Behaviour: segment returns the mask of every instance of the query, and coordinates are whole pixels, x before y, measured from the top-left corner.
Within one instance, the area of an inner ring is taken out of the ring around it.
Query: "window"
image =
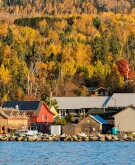
[[[68,125],[67,130],[71,130],[71,127],[69,126]]]
[[[106,91],[105,94],[105,96],[108,96],[108,91]]]
[[[98,91],[97,92],[96,90],[95,95],[98,95]]]
[[[46,122],[48,119],[48,115],[46,115]]]
[[[44,115],[42,115],[42,121],[44,121]]]
[[[87,123],[90,123],[90,120],[87,120]]]

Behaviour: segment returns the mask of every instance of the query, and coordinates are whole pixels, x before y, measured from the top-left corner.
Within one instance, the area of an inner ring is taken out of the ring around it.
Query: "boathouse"
[[[50,129],[50,125],[54,122],[53,116],[54,116],[53,112],[51,112],[48,106],[42,101],[6,101],[2,106],[3,108],[7,107],[8,108],[10,107],[15,108],[26,113],[28,115],[29,119],[29,126],[33,126],[33,128],[38,130],[39,132],[48,133]]]
[[[123,132],[135,132],[135,106],[131,105],[132,106],[129,106],[123,110],[113,116],[114,118],[114,126],[118,128],[118,131]]]
[[[0,134],[5,134],[9,132],[11,132],[17,130],[24,130],[28,129],[28,118],[25,112],[22,112],[18,110],[11,108],[0,108]]]
[[[85,118],[81,118],[83,119],[77,123],[71,123],[64,126],[63,126],[62,130],[64,134],[66,134],[75,135],[83,132],[84,133],[87,135],[93,134],[97,134],[98,132],[102,133],[106,133],[109,129],[110,127],[109,123],[105,120],[98,116],[94,116],[90,115]]]

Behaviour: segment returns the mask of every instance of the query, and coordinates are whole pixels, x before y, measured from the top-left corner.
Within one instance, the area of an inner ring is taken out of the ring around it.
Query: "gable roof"
[[[90,117],[96,121],[101,124],[109,124],[109,122],[108,122],[99,116],[95,115],[97,116],[94,116],[90,115]]]
[[[52,99],[56,99],[58,103],[58,109],[79,109],[88,108],[86,109],[91,108],[103,108],[106,103],[110,98],[109,96],[91,97],[93,96],[89,97],[52,97]]]
[[[130,108],[130,109],[135,110],[135,106],[131,105],[127,107],[126,108],[112,116],[114,117],[122,113]]]
[[[58,116],[59,115],[54,107],[55,106],[51,106],[50,110],[53,114],[54,116]]]
[[[108,89],[103,87],[100,87],[95,89],[92,91],[97,91],[103,89],[101,90],[110,91]]]
[[[26,111],[27,113],[30,112],[34,112],[33,116],[38,116],[39,113],[42,105],[43,103],[44,105],[48,111],[52,114],[53,114],[48,107],[43,101],[7,101],[3,103],[2,108],[9,108],[13,107],[11,108],[16,108],[16,105],[20,111]]]
[[[40,101],[7,101],[3,103],[2,108],[16,108],[17,105],[18,107],[18,109],[21,110],[33,110],[31,111],[36,110],[37,110],[39,105]]]
[[[25,113],[15,109],[11,108],[0,108],[0,114],[4,117],[6,118],[15,117],[13,118],[17,117],[18,119],[18,117],[23,118],[28,118]],[[11,115],[12,113],[12,117]]]
[[[135,105],[135,93],[114,93],[106,105],[106,107],[126,107],[130,105]]]

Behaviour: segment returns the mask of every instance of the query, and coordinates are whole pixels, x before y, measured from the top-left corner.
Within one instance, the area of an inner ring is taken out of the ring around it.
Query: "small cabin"
[[[66,134],[75,135],[83,132],[84,133],[87,135],[93,134],[97,134],[99,132],[103,133],[107,132],[110,128],[110,127],[109,123],[100,117],[98,116],[94,116],[90,115],[85,118],[81,118],[83,119],[77,123],[71,123],[64,126],[63,125],[63,129],[62,129],[64,134]]]
[[[89,88],[90,90],[89,91],[91,96],[110,96],[110,90],[107,90],[109,89],[102,87],[98,87],[100,88]]]

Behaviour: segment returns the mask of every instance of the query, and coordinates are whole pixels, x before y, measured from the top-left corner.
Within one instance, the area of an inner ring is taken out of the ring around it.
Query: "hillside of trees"
[[[44,99],[52,93],[53,96],[89,96],[88,87],[108,87],[114,92],[134,92],[135,90],[134,74],[135,62],[135,16],[134,1],[130,0],[126,1],[122,0],[117,1],[115,0],[69,0],[71,1],[63,0],[4,0],[0,0],[0,80],[0,99],[1,103],[6,100],[31,100]]]

